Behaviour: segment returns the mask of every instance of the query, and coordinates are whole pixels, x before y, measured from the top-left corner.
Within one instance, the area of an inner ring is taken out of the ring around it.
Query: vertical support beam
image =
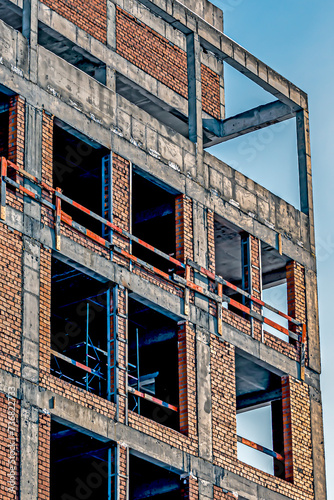
[[[214,500],[214,495],[213,484],[211,484],[207,481],[206,481],[199,479],[198,482],[198,496],[199,500]]]
[[[41,208],[39,204],[26,197],[24,199],[24,221],[26,226],[30,226],[33,230],[35,239],[23,235],[24,248],[23,253],[23,321],[22,344],[22,377],[32,382],[37,383],[39,379],[39,313],[40,273],[40,246],[37,242],[39,238],[41,215]],[[25,144],[25,168],[27,172],[41,179],[42,145],[42,116],[39,110],[28,104],[26,105]],[[25,178],[24,183],[29,189],[40,194],[40,189],[35,186]]]
[[[310,244],[311,252],[315,255],[315,244],[314,221],[313,196],[312,181],[311,151],[310,146],[309,115],[307,110],[301,110],[296,115],[297,137],[299,172],[300,196],[300,205],[301,211],[309,216],[309,226]]]
[[[315,389],[311,387],[309,388],[310,398],[310,410],[311,422],[313,467],[314,481],[314,488],[315,500],[327,500],[326,483],[325,452],[324,447],[324,441],[323,420],[321,394]]]
[[[38,455],[39,419],[38,410],[27,402],[22,400],[21,406],[20,427],[20,493],[19,498],[22,500],[38,500]]]
[[[193,199],[193,249],[194,261],[201,266],[207,269],[208,267],[208,233],[207,212],[204,206]],[[205,311],[209,311],[209,301],[207,298],[195,296],[195,305]],[[207,288],[208,279],[196,272],[194,282],[200,286]]]
[[[197,369],[197,380],[198,394],[197,401],[198,423],[199,455],[202,458],[210,462],[213,458],[212,437],[212,421],[211,378],[211,368],[210,361],[211,357],[210,348],[210,334],[197,327],[196,330],[196,347]]]
[[[23,0],[23,14],[22,29],[22,33],[27,39],[29,43],[29,68],[30,80],[35,83],[37,82],[37,55],[38,33],[38,0]]]
[[[187,61],[188,83],[188,109],[189,131],[189,139],[196,144],[197,176],[204,181],[203,148],[203,132],[202,109],[201,69],[201,48],[198,34],[192,33],[186,37],[187,45]]]
[[[107,44],[109,48],[116,51],[116,5],[111,0],[107,0]],[[106,86],[116,92],[116,72],[115,68],[107,64],[106,69]]]

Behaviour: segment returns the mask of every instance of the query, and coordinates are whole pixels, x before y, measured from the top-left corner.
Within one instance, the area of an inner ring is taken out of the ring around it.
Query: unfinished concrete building
[[[326,496],[322,419],[316,271],[307,95],[224,34],[222,12],[206,0],[19,0],[0,0],[0,154],[1,158],[0,283],[0,356],[1,498],[28,500],[102,499],[109,500],[171,499],[324,500]],[[208,147],[286,120],[296,121],[299,171],[300,211],[209,153]],[[234,116],[225,116],[224,68],[228,65],[272,96],[267,103]],[[265,416],[263,431],[270,434],[270,443],[252,438],[251,422],[258,419],[259,411]],[[279,310],[265,291],[280,286],[285,290],[285,308]]]

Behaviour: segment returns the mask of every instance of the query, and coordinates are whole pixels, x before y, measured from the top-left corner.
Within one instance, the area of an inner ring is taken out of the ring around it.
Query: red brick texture
[[[8,159],[17,164],[20,168],[24,168],[24,152],[25,130],[25,100],[19,96],[14,96],[10,98],[9,107],[9,125],[8,148]]]
[[[293,458],[292,439],[291,416],[291,410],[290,387],[290,381],[288,376],[282,378],[282,399],[283,421],[283,437],[284,441],[285,473],[285,479],[288,481],[293,482]]]
[[[50,496],[50,444],[51,422],[51,417],[48,415],[40,414],[39,419],[38,456],[38,500],[49,500]]]
[[[219,466],[223,467],[227,464],[232,464],[237,458],[236,420],[235,413],[236,403],[235,380],[235,351],[233,346],[226,342],[222,342],[216,337],[211,335],[211,368],[212,406],[213,446],[213,451],[214,463]]]
[[[187,367],[187,347],[186,328],[186,324],[184,323],[179,325],[178,332],[178,360],[179,382],[179,409],[180,431],[183,434],[188,435],[188,390]]]
[[[16,231],[11,230],[1,222],[0,224],[0,247],[1,251],[0,268],[0,284],[1,288],[0,299],[0,327],[1,333],[0,356],[0,368],[19,376],[20,376],[21,354],[22,314],[22,239],[21,234]]]
[[[223,489],[216,486],[214,486],[214,494],[213,499],[216,500],[238,500],[238,494],[236,493],[232,493],[224,491]]]
[[[88,3],[83,0],[42,0],[44,4],[88,33],[103,43],[106,43],[107,23],[107,0],[90,0]]]
[[[19,498],[19,475],[20,471],[19,456],[19,427],[20,401],[3,393],[0,393],[0,434],[1,438],[0,451],[0,497],[7,500],[15,499]]]
[[[187,99],[188,95],[187,60],[186,52],[172,44],[166,39],[137,19],[123,10],[117,7],[116,37],[117,43],[117,52],[126,59],[167,86]],[[210,69],[202,64],[201,66],[202,78],[202,90],[203,110],[220,120],[220,85],[219,76]]]

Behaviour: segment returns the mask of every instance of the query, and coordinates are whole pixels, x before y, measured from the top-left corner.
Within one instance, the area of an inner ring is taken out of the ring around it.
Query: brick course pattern
[[[43,3],[63,17],[69,20],[77,26],[85,31],[103,43],[106,43],[107,23],[107,0],[90,0],[88,3],[83,0],[42,0]]]
[[[293,479],[288,477],[287,481],[261,471],[238,460],[237,455],[235,375],[234,347],[227,342],[220,341],[216,336],[211,335],[211,366],[216,367],[211,373],[212,397],[213,436],[213,449],[214,463],[223,468],[295,500],[310,500],[314,498],[313,492],[311,432],[310,419],[310,406],[307,385],[287,376],[288,380],[283,379],[283,403],[284,425],[289,424],[288,431],[284,435],[285,453],[292,455],[292,470],[288,473],[293,475]],[[284,387],[289,387],[288,392],[284,392]]]
[[[117,7],[116,20],[116,29],[117,51],[120,55],[146,72],[185,98],[188,99],[187,57],[186,52],[172,44],[166,39],[134,17],[123,10]],[[202,80],[202,90],[203,110],[218,119],[221,117],[220,110],[220,87],[219,76],[209,68],[202,64],[201,66]]]
[[[22,237],[17,231],[13,231],[0,222],[0,245],[2,257],[0,261],[0,284],[1,288],[0,301],[0,327],[1,333],[0,356],[0,368],[19,376],[20,376],[21,354],[22,316],[22,308],[21,304],[22,290]]]

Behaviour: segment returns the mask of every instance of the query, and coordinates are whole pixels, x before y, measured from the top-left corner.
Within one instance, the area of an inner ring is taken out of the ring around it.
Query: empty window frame
[[[56,421],[52,420],[51,426],[50,459],[50,500],[87,498],[95,500],[114,498],[115,478],[115,444],[109,441],[104,441]]]
[[[176,228],[175,215],[176,191],[161,183],[156,178],[145,176],[141,170],[134,168],[132,175],[132,233],[137,237],[143,240],[168,255],[175,258],[176,250]],[[170,272],[175,270],[175,265],[167,260],[133,242],[132,248],[133,254],[137,257],[166,272]]]
[[[129,475],[129,500],[140,500],[145,498],[149,498],[153,500],[182,500],[188,498],[188,482],[187,478],[183,478],[179,473],[172,471],[170,466],[160,466],[146,459],[140,458],[133,453],[130,453]]]
[[[235,357],[236,367],[236,402],[238,445],[238,459],[244,462],[277,477],[285,479],[283,413],[282,392],[282,381],[281,377],[257,362],[253,358],[238,350]]]
[[[53,144],[53,186],[61,188],[64,195],[99,215],[105,216],[104,207],[106,203],[112,203],[109,199],[105,198],[105,179],[104,172],[106,168],[111,168],[111,162],[110,151],[56,118],[54,125]],[[62,201],[62,210],[72,217],[74,221],[101,235],[103,230],[102,224],[88,215],[66,203]]]
[[[278,250],[261,241],[261,264],[262,286],[262,300],[285,314],[288,314],[288,292],[286,267],[290,259],[284,255],[280,254]],[[276,314],[265,308],[263,310],[264,316],[287,329],[289,328],[288,321]],[[289,343],[289,337],[275,328],[265,324],[262,328],[266,331]]]
[[[129,337],[128,354],[128,379],[129,391],[134,391],[129,393],[129,409],[155,421],[176,430],[180,429],[178,406],[179,402],[178,363],[178,343],[177,322],[136,300],[129,298],[129,322],[128,333]],[[155,403],[154,399],[160,400],[160,404]],[[137,393],[141,393],[145,397],[139,397]]]
[[[106,64],[85,50],[68,39],[64,36],[43,23],[39,21],[38,26],[38,43],[45,48],[58,56],[95,79],[99,82],[105,85],[106,83]]]
[[[111,311],[111,297],[112,291],[108,283],[104,283],[53,257],[52,261],[51,292],[51,373],[63,380],[107,399],[112,400],[112,387],[108,384],[108,380],[112,380],[112,366],[107,363],[111,356],[107,350],[112,348],[108,342],[108,337],[112,338],[111,326],[112,322]]]
[[[227,281],[249,293],[250,293],[250,262],[249,235],[239,228],[225,219],[215,214],[214,227],[215,242],[216,274],[220,275]],[[232,298],[242,304],[249,306],[249,300],[244,296],[228,287],[224,287],[224,294]],[[239,310],[229,305],[228,308],[237,314],[249,317]]]

